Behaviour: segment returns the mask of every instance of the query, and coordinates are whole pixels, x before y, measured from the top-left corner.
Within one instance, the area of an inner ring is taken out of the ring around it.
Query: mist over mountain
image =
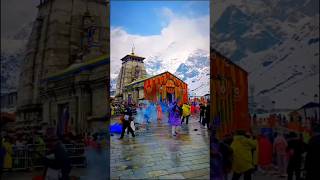
[[[30,35],[32,28],[32,22],[31,22],[29,23],[28,23],[19,30],[14,34],[1,39],[1,93],[11,92],[17,90],[20,72],[21,68],[24,58],[24,53],[26,48],[26,44]]]
[[[215,1],[214,5],[215,9],[222,9],[214,14],[211,29],[211,47],[217,50],[246,70],[249,74],[249,93],[251,97],[257,104],[257,108],[264,108],[268,109],[273,108],[270,102],[275,101],[275,108],[298,108],[311,101],[320,101],[314,98],[319,91],[319,1],[313,0],[299,0],[295,1],[281,0],[237,0],[233,1]]]

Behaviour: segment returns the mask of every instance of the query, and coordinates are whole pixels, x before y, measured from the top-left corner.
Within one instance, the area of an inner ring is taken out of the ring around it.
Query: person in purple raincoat
[[[177,102],[173,102],[175,103],[172,103],[169,109],[169,123],[172,127],[172,135],[175,136],[178,134],[177,131],[177,127],[180,126],[181,126],[181,121],[180,117],[181,113],[180,114],[180,109],[177,104]]]

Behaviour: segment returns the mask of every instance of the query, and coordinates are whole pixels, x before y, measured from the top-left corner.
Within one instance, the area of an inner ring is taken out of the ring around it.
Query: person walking
[[[181,112],[179,106],[178,107],[177,102],[173,102],[171,106],[170,105],[169,118],[169,123],[172,127],[172,135],[175,136],[178,134],[177,131],[177,127],[180,126],[181,126]]]
[[[199,106],[200,106],[200,116],[199,121],[201,124],[204,118],[205,112],[205,107],[201,102]]]
[[[300,180],[301,176],[302,155],[304,153],[305,149],[305,145],[303,142],[303,140],[298,137],[296,133],[292,132],[289,135],[289,137],[287,151],[289,155],[288,166],[287,168],[288,180],[292,180],[293,178],[294,173],[295,175],[296,180]]]
[[[228,136],[225,136],[222,142],[220,142],[219,146],[219,150],[222,156],[222,162],[221,167],[222,165],[222,170],[224,178],[224,180],[228,180],[228,175],[232,170],[233,155],[233,151],[231,147],[231,144],[233,140],[232,137],[227,135]]]
[[[242,175],[244,175],[244,180],[251,180],[252,176],[252,171],[254,168],[253,158],[252,154],[252,150],[255,150],[257,145],[256,141],[253,139],[245,136],[245,132],[241,130],[239,130],[235,136],[233,142],[231,143],[231,147],[233,151],[233,175],[232,180],[239,180]]]
[[[186,120],[186,124],[188,124],[188,121],[191,113],[190,110],[190,105],[186,103],[184,105],[183,103],[182,110],[182,117],[183,115],[181,123],[181,125],[184,121],[185,118]]]
[[[288,145],[287,142],[282,133],[278,133],[278,134],[274,141],[273,148],[276,157],[276,161],[278,169],[278,170],[280,177],[286,177],[287,160],[286,151]]]
[[[123,139],[124,135],[126,129],[128,128],[129,131],[132,135],[132,137],[136,137],[135,136],[134,132],[130,125],[130,123],[132,119],[132,113],[130,107],[128,106],[125,110],[124,114],[124,118],[122,126],[122,130],[121,135],[119,139]]]

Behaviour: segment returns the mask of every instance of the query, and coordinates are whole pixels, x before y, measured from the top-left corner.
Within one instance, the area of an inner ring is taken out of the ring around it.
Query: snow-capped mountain
[[[176,76],[180,78],[188,84],[188,86],[189,94],[193,96],[202,96],[206,94],[209,94],[210,88],[210,82],[209,84],[210,76],[210,71],[209,54],[205,51],[200,49],[189,55],[185,63],[180,64],[178,68],[175,73]]]
[[[6,37],[2,39],[1,40],[1,93],[11,92],[12,91],[16,91],[18,86],[19,76],[21,67],[24,57],[24,53],[26,46],[27,41],[31,32],[32,27],[32,23],[28,23],[24,26],[14,34],[11,36]]]
[[[319,94],[319,1],[315,0],[298,0],[294,1],[284,0],[273,0],[269,1],[263,0],[235,0],[228,3],[227,5],[226,1],[213,3],[214,9],[222,9],[214,14],[214,16],[211,40],[211,46],[226,56],[249,72],[249,94],[253,96],[259,107],[269,108],[273,108],[271,102],[274,101],[275,108],[298,108],[311,101],[319,101],[314,98],[315,94]]]
[[[19,73],[16,72],[20,72],[22,58],[22,53],[20,52],[18,52],[14,54],[8,54],[4,52],[5,53],[1,53],[1,93],[16,91],[17,89],[19,77]]]

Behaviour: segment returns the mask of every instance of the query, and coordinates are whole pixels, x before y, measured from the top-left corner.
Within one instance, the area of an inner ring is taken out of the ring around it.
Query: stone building
[[[68,119],[64,120],[63,124],[69,124],[71,129],[79,133],[89,128],[90,120],[101,119],[107,115],[108,88],[106,86],[109,81],[107,73],[109,69],[109,7],[109,2],[102,0],[75,0],[71,1],[59,0],[40,0],[37,17],[34,23],[32,31],[27,45],[27,49],[18,87],[18,96],[17,119],[18,123],[25,125],[30,125],[44,123],[57,128],[61,124],[62,112],[68,110]]]
[[[15,112],[16,110],[17,97],[17,93],[16,91],[12,91],[14,92],[1,93],[1,112]]]
[[[120,72],[117,79],[116,92],[116,98],[117,96],[119,100],[122,100],[125,87],[127,85],[136,80],[141,79],[146,77],[147,75],[143,60],[146,58],[135,55],[133,51],[132,52],[132,53],[127,55],[121,59],[122,63],[122,68],[121,66]]]

